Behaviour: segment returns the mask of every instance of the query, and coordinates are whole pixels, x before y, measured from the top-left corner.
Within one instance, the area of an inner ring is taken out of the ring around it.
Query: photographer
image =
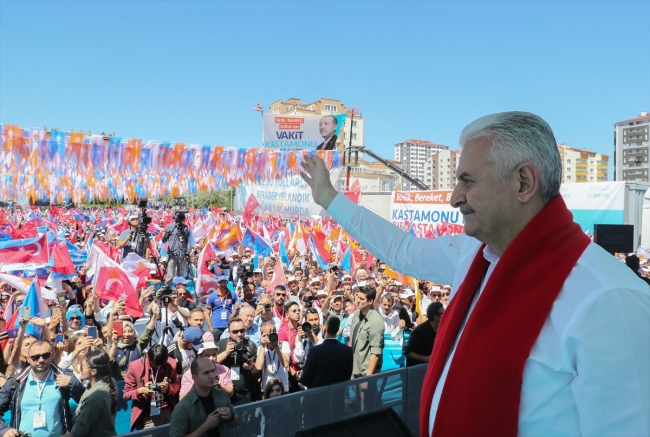
[[[135,236],[139,223],[138,214],[131,214],[128,218],[130,228],[122,231],[118,239],[117,247],[123,249],[122,254],[123,258],[127,256],[130,252],[135,252],[136,247]]]
[[[240,318],[232,318],[229,323],[229,338],[222,339],[216,344],[220,352],[217,356],[217,362],[229,368],[231,372],[231,381],[233,382],[235,394],[232,399],[234,405],[239,405],[249,403],[258,399],[258,395],[260,391],[257,374],[259,372],[255,367],[253,360],[257,357],[258,350],[255,344],[244,337],[245,330],[244,323]]]
[[[162,240],[163,244],[168,242],[168,263],[166,273],[167,281],[167,285],[171,285],[173,278],[184,275],[189,252],[190,229],[184,224],[185,218],[185,213],[178,211],[175,215],[173,224],[168,225],[163,232]]]
[[[261,328],[262,333],[260,346],[255,364],[256,369],[262,372],[261,388],[266,387],[267,382],[273,378],[279,378],[282,382],[285,392],[289,391],[288,371],[291,349],[288,343],[284,341],[279,341],[276,329],[272,322],[265,322]]]
[[[131,414],[131,430],[139,430],[169,423],[171,418],[171,411],[177,402],[180,385],[176,371],[176,361],[168,356],[168,350],[162,345],[154,345],[142,359],[130,363],[125,377],[124,394],[124,400],[133,400]]]
[[[311,348],[323,342],[322,335],[320,331],[320,317],[316,308],[309,308],[306,312],[305,317],[305,321],[298,329],[298,336],[296,339],[293,354],[293,361],[300,370],[305,363],[309,352]],[[298,376],[300,376],[300,371]]]

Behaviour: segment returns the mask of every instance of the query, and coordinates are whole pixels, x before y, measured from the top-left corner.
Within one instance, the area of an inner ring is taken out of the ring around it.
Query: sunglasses
[[[69,320],[71,321],[74,320],[79,320],[80,322],[81,318],[82,317],[74,316],[72,318],[71,316]]]
[[[51,352],[47,352],[42,354],[31,355],[30,358],[32,361],[37,362],[42,358],[45,360],[47,360],[51,357],[52,353]]]
[[[274,295],[282,297],[286,297],[287,296],[286,293],[277,293]]]
[[[294,309],[294,310],[289,311],[292,313],[297,313],[300,311],[298,309]]]
[[[245,332],[245,329],[240,329],[238,330],[232,330],[231,332],[234,334],[241,334]]]

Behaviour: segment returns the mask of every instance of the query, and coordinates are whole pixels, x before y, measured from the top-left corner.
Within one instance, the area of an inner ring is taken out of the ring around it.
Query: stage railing
[[[421,390],[427,366],[420,365],[413,367],[396,369],[368,377],[356,379],[325,387],[311,389],[263,401],[242,405],[235,407],[240,417],[240,424],[236,429],[220,428],[220,435],[226,437],[293,437],[297,431],[344,420],[390,407],[402,418],[415,437],[420,434],[418,422]],[[169,425],[158,427],[122,435],[130,437],[168,437]]]

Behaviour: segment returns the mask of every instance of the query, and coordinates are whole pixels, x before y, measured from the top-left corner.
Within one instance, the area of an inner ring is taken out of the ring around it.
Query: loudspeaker
[[[295,437],[378,437],[382,436],[401,437],[413,437],[413,435],[402,420],[392,408],[385,409],[346,420],[296,432]]]
[[[630,253],[635,251],[634,244],[634,225],[594,224],[594,242],[610,253]]]

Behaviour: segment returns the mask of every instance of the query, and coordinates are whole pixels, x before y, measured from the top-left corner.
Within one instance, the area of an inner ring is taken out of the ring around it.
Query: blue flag
[[[351,252],[351,246],[348,246],[340,262],[340,269],[341,269],[351,274],[352,274]]]
[[[279,252],[280,258],[282,263],[285,263],[289,267],[290,263],[286,249],[284,239],[284,233],[281,233],[280,236],[279,248]]]

